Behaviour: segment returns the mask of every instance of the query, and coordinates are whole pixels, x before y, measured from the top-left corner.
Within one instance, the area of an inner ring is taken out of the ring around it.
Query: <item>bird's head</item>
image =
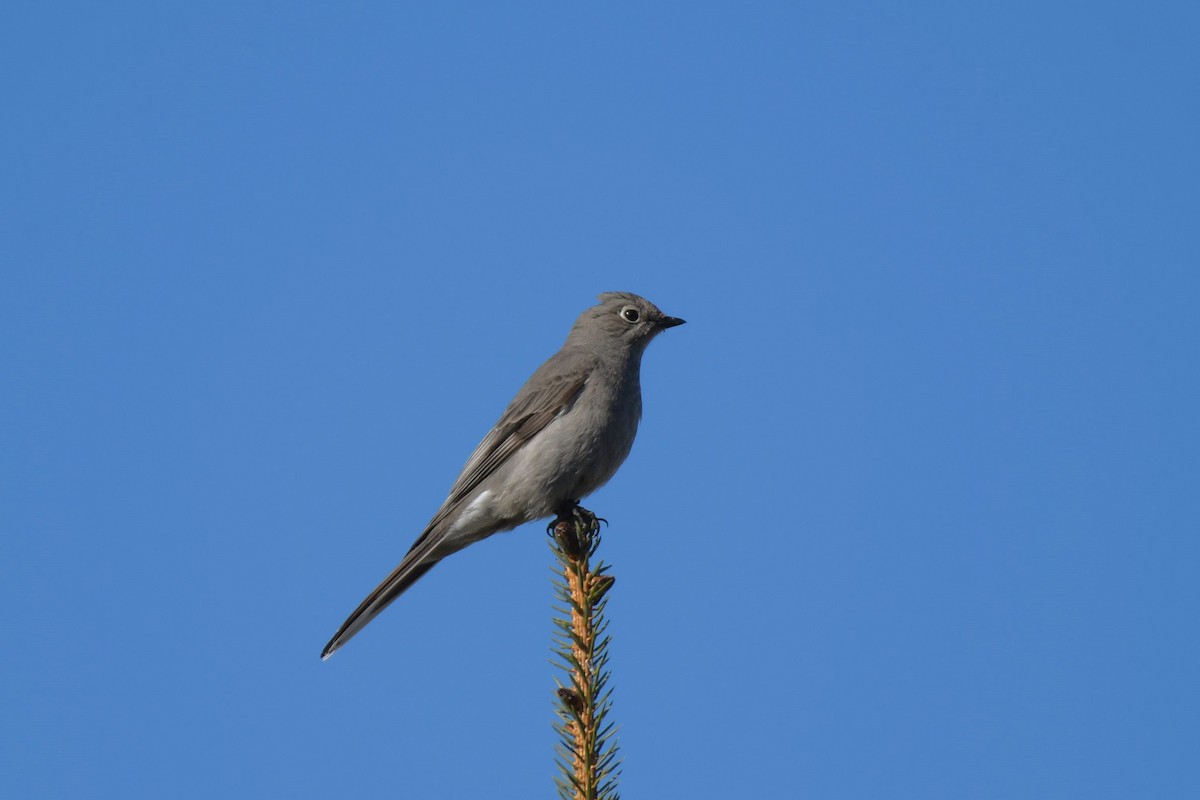
[[[583,312],[576,322],[568,340],[584,346],[616,345],[623,350],[642,351],[656,335],[669,328],[684,324],[685,320],[667,315],[651,302],[635,294],[623,292],[607,292],[599,295],[600,303]]]

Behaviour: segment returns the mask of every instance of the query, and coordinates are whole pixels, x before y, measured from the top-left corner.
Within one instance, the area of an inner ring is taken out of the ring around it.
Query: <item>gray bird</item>
[[[685,323],[682,319],[665,315],[652,303],[631,293],[612,292],[599,295],[600,303],[579,315],[562,348],[533,373],[469,458],[446,499],[400,563],[352,613],[322,651],[322,659],[328,658],[443,558],[475,542],[530,521],[571,512],[581,499],[607,483],[630,453],[641,415],[640,364],[647,345],[660,331]]]

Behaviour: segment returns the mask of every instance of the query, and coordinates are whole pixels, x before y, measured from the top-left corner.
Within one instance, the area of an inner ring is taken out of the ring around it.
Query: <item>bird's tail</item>
[[[322,651],[321,657],[324,661],[348,641],[421,577],[441,560],[437,557],[433,557],[426,547],[417,546],[410,550],[402,561],[362,602],[348,617]]]

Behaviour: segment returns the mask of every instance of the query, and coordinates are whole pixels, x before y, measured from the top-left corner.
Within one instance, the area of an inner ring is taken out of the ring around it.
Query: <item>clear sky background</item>
[[[326,664],[317,654],[345,616],[398,561],[511,396],[601,290],[634,290],[690,323],[656,340],[643,363],[645,418],[630,461],[587,505],[610,521],[602,550],[618,580],[610,602],[615,700],[627,798],[1200,798],[1200,457],[1200,4],[1180,3],[336,3],[6,3],[0,23],[0,565],[0,774],[11,798],[553,797],[550,555],[541,524],[496,537],[446,561]]]

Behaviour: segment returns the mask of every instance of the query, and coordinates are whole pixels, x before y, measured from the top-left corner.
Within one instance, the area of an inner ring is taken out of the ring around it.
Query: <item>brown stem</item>
[[[577,513],[558,518],[552,529],[559,551],[570,614],[569,627],[573,635],[570,649],[572,660],[566,664],[569,680],[568,686],[559,690],[558,695],[564,707],[564,732],[572,741],[573,800],[595,800],[601,791],[598,767],[601,758],[596,706],[599,700],[597,637],[597,604],[612,585],[612,577],[593,569],[590,559],[594,546],[593,537],[598,524],[589,512]]]

